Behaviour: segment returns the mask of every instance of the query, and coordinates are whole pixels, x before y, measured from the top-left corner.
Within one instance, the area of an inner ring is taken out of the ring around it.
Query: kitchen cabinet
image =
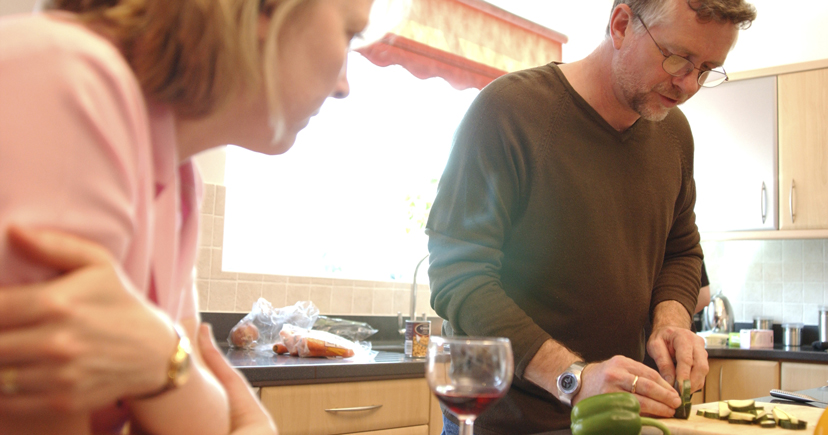
[[[261,402],[274,419],[281,435],[322,435],[367,433],[389,435],[427,435],[430,415],[431,393],[424,378],[379,381],[345,382],[320,384],[265,387],[261,389]]]
[[[709,359],[709,371],[705,383],[705,402],[709,402],[736,399],[740,400],[768,396],[770,389],[778,389],[780,385],[780,363],[776,361],[725,359]]]
[[[781,195],[780,202],[780,229],[828,229],[828,121],[828,68],[778,75],[779,128],[779,186]]]
[[[828,364],[799,363],[789,362],[781,362],[781,389],[788,391],[798,391],[820,387],[828,385]]]
[[[431,400],[430,409],[429,435],[441,435],[443,428],[443,417],[438,398],[434,394],[430,394],[430,402]]]
[[[778,229],[777,155],[777,85],[775,75],[726,83],[714,88],[703,88],[681,107],[692,129],[695,147],[694,170],[697,194],[695,209],[699,231],[722,231],[773,230]]]

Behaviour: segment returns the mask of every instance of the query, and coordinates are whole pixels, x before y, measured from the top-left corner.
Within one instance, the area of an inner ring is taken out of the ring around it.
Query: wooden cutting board
[[[725,434],[739,435],[743,434],[790,435],[813,435],[816,424],[824,409],[807,406],[760,402],[755,402],[759,405],[763,405],[766,411],[770,411],[775,405],[799,418],[808,422],[807,430],[789,430],[778,427],[771,429],[761,428],[757,425],[747,425],[731,424],[726,421],[715,420],[695,415],[698,409],[718,409],[718,402],[693,405],[691,416],[688,420],[674,419],[660,419],[671,431],[672,435],[702,435]],[[659,435],[661,431],[652,427],[645,427],[642,431],[642,435]]]

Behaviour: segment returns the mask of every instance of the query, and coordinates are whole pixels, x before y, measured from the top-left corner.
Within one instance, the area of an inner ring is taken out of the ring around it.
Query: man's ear
[[[609,25],[610,35],[614,49],[620,49],[624,41],[628,35],[628,30],[631,30],[632,22],[634,18],[634,14],[628,5],[624,4],[619,4],[612,12]]]

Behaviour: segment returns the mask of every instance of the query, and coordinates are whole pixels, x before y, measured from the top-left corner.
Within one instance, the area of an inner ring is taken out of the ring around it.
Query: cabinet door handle
[[[341,408],[336,408],[326,409],[323,411],[332,413],[345,412],[354,412],[367,411],[381,408],[384,405],[380,404],[378,405],[373,405],[357,407]]]
[[[723,375],[723,371],[724,365],[721,365],[720,368],[719,373],[718,394],[718,401],[722,402],[722,389]]]
[[[790,193],[789,198],[789,202],[791,221],[793,223],[795,223],[795,207],[796,203],[795,202],[795,182],[792,178]]]
[[[766,223],[767,211],[767,191],[765,182],[762,182],[761,195],[761,210],[762,224]]]

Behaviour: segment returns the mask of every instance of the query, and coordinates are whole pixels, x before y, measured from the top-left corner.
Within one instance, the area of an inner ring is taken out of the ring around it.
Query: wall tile
[[[354,289],[351,287],[338,287],[331,292],[331,314],[351,314],[354,293]]]
[[[763,301],[767,306],[769,302],[774,303],[782,302],[783,294],[783,287],[782,283],[773,283],[765,282],[763,290]]]
[[[783,267],[782,263],[765,263],[763,267],[763,280],[765,283],[772,282],[781,283],[783,280]]]
[[[210,311],[224,311],[231,312],[235,310],[236,282],[234,281],[226,281],[212,280],[210,284],[210,295],[208,307]]]
[[[214,212],[213,213],[217,216],[225,216],[226,187],[221,185],[216,185],[215,202]]]
[[[213,216],[213,226],[212,239],[211,246],[220,248],[223,246],[224,226],[224,217],[218,216]]]
[[[786,262],[787,263],[783,263],[783,274],[782,278],[783,282],[802,282],[803,278],[803,264],[800,262],[794,262],[790,263]]]
[[[330,286],[320,285],[310,285],[310,299],[319,309],[321,314],[330,313],[332,308],[332,289]]]
[[[747,302],[743,304],[744,308],[744,322],[752,322],[755,316],[763,316],[763,303],[758,303]]]
[[[262,296],[262,282],[256,282],[238,281],[236,290],[235,311],[238,312],[250,312],[254,303]]]
[[[287,285],[284,283],[262,282],[262,297],[271,303],[276,308],[280,308],[286,306],[287,289]]]
[[[205,247],[203,248],[198,248],[197,256],[196,261],[196,277],[200,279],[209,279],[211,276],[211,263],[212,249]]]
[[[789,304],[785,303],[787,304],[783,304],[783,308],[782,319],[783,323],[803,323],[803,304]]]
[[[771,241],[767,241],[763,246],[762,251],[762,261],[765,263],[781,263],[783,260],[783,242],[778,240]]]
[[[805,262],[820,262],[824,261],[823,252],[823,240],[803,240],[803,258]]]
[[[200,217],[199,228],[199,246],[212,246],[213,228],[213,217],[211,214],[201,213]]]
[[[394,315],[398,312],[402,313],[406,319],[410,314],[410,290],[399,290],[395,289],[393,292],[393,308],[392,308]]]
[[[376,315],[389,315],[394,314],[393,309],[393,301],[394,289],[378,289],[374,288],[372,296],[373,297],[372,306],[372,313]]]
[[[198,296],[198,308],[201,312],[201,310],[207,310],[209,305],[209,297],[210,281],[205,279],[196,280],[196,285]]]
[[[823,263],[808,262],[804,263],[803,272],[803,282],[823,282],[823,270],[824,266]]]
[[[815,306],[824,304],[823,283],[803,283],[803,303],[808,304],[812,304]]]
[[[214,214],[215,201],[216,193],[216,184],[205,184],[204,187],[203,197],[200,212],[206,214]]]
[[[782,304],[769,304],[765,303],[763,306],[763,316],[767,316],[773,318],[774,323],[782,323]]]
[[[288,277],[281,275],[274,275],[264,274],[261,279],[265,282],[283,283],[287,283],[288,281]]]
[[[800,282],[785,282],[783,285],[783,302],[787,304],[790,303],[802,303],[803,299],[803,284]]]
[[[763,263],[757,262],[749,265],[747,269],[746,277],[746,281],[759,282],[763,281]]]
[[[818,325],[818,305],[803,305],[803,323],[807,325]]]
[[[237,272],[237,280],[241,281],[256,282],[262,282],[263,280],[263,275],[259,274],[255,274],[239,272],[238,274]]]
[[[297,302],[310,300],[310,286],[305,284],[299,284],[287,283],[287,288],[285,306],[293,305]]]
[[[358,287],[354,287],[353,292],[353,302],[351,314],[358,315],[363,315],[372,314],[372,308],[373,288]]]
[[[803,258],[803,240],[783,240],[783,262],[802,262]]]
[[[312,279],[310,277],[296,276],[290,276],[286,278],[288,278],[288,282],[292,284],[308,284],[308,285],[312,283]]]
[[[757,302],[761,303],[763,300],[763,284],[764,283],[760,282],[746,281],[742,292],[741,297],[744,302]]]

